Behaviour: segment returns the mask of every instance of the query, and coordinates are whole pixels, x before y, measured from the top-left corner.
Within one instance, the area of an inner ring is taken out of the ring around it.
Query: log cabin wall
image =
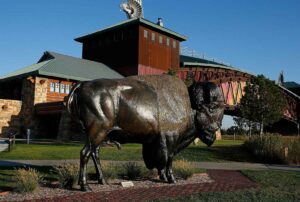
[[[139,56],[138,61],[139,67],[148,68],[152,68],[161,70],[164,72],[168,71],[169,68],[173,68],[175,69],[179,68],[179,56],[180,42],[170,35],[166,35],[165,33],[157,31],[143,25],[139,25]]]
[[[63,80],[53,79],[48,79],[47,92],[46,98],[46,102],[52,102],[63,101],[65,96],[67,96],[68,95],[72,85],[73,85],[73,82]]]

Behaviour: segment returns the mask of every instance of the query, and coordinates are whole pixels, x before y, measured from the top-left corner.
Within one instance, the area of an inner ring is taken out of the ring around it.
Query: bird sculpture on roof
[[[126,2],[124,2],[120,4],[121,9],[125,12],[129,20],[130,19],[139,18],[143,17],[143,13],[142,0],[129,0]]]

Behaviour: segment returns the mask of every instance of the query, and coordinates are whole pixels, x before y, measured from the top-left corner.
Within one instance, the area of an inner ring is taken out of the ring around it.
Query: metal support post
[[[31,143],[30,142],[30,140],[31,130],[29,129],[26,130],[27,138],[27,144]]]

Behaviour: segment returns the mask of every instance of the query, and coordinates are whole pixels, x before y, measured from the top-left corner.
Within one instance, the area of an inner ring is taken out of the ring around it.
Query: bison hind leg
[[[106,185],[107,184],[105,180],[104,179],[103,175],[100,161],[99,154],[100,147],[99,146],[95,148],[94,149],[92,153],[92,160],[93,160],[96,171],[97,178],[98,182],[98,184]]]
[[[84,191],[91,191],[91,188],[88,186],[86,177],[87,165],[88,160],[91,154],[91,146],[88,144],[87,143],[81,151],[80,154],[80,165],[79,178],[78,183],[81,187],[81,190]]]

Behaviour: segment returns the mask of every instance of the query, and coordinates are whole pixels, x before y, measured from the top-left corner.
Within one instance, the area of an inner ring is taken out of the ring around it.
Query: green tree
[[[195,75],[192,69],[190,68],[188,72],[187,73],[185,81],[184,79],[184,83],[185,83],[187,87],[189,87],[194,83],[195,79]]]
[[[251,78],[251,82],[245,87],[245,94],[242,98],[239,108],[239,116],[247,119],[252,122],[256,122],[260,124],[260,133],[262,136],[264,126],[273,124],[281,119],[286,102],[282,93],[279,88],[275,83],[276,82],[271,81],[263,76],[264,75],[259,75],[259,76]]]
[[[244,131],[244,133],[245,135],[248,130],[248,136],[249,134],[250,138],[253,133],[257,133],[258,129],[258,124],[251,121],[242,117],[233,117],[233,118],[235,125],[240,129],[238,130]]]
[[[169,68],[166,74],[173,76],[176,76],[176,70],[172,68]]]

